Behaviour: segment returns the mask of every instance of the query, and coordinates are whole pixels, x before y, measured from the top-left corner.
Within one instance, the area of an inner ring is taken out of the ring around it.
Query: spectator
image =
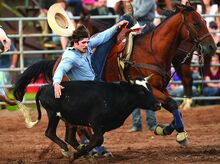
[[[83,5],[86,9],[90,11],[90,10],[94,9],[96,4],[96,0],[83,0]]]
[[[66,0],[68,6],[72,7],[73,8],[73,12],[72,12],[74,16],[80,16],[84,15],[85,12],[84,9],[82,0]]]
[[[107,0],[98,0],[97,3],[97,7],[91,10],[90,13],[92,15],[104,15],[108,16],[115,15],[115,12],[113,8],[111,7],[107,7]],[[114,25],[116,21],[115,22],[115,18],[112,18],[108,19],[98,19],[102,22],[108,26],[106,27],[110,27]]]
[[[147,31],[149,31],[149,27],[152,26],[153,26],[153,22],[155,15],[155,1],[153,0],[147,0],[149,1],[141,0],[133,0],[132,2],[134,14],[134,18],[138,21],[141,26],[145,25],[146,23],[146,29],[145,27],[142,31],[143,33]],[[142,130],[142,126],[141,115],[140,109],[135,109],[132,113],[133,123],[132,128],[128,131],[131,132],[135,132],[140,131]],[[155,112],[154,112],[151,110],[146,110],[146,125],[149,130],[154,131],[156,127],[156,121]]]
[[[172,10],[172,4],[171,0],[155,0],[156,2],[156,10],[157,14],[162,15],[164,15],[167,9],[168,10]]]
[[[210,68],[205,72],[205,79],[206,81],[215,80],[220,80],[220,70],[219,66],[213,66],[211,65],[220,64],[219,60],[219,56],[215,54],[215,55],[212,56],[210,64]],[[208,82],[203,89],[203,92],[204,96],[220,96],[220,82]],[[206,105],[210,105],[214,103],[209,100],[206,100],[205,103]]]
[[[203,13],[202,6],[203,5],[198,5],[198,10],[197,10],[199,13],[211,15],[217,14],[218,10],[218,6],[217,4],[213,4],[212,1],[213,0],[203,0],[204,6],[205,6],[204,11]],[[215,21],[215,17],[211,16],[211,17],[209,16],[204,18],[206,21],[208,27],[210,25],[208,24],[212,21]]]
[[[217,46],[219,44],[220,40],[220,39],[216,32],[217,32],[218,28],[217,23],[215,21],[211,21],[210,23],[209,21],[209,25],[208,28]]]
[[[172,66],[171,71],[171,75],[173,75],[172,79],[171,80],[170,85],[168,87],[169,94],[173,97],[179,97],[179,98],[184,96],[184,89],[182,84],[181,83],[177,83],[178,81],[180,82],[181,80],[180,78],[175,71],[175,70]],[[178,101],[178,105],[179,104],[182,102]]]
[[[116,2],[114,8],[116,14],[120,16],[124,15],[125,13],[125,11],[126,1],[120,0]]]
[[[217,5],[218,6],[218,10],[217,13],[220,13],[220,1],[218,0],[213,0],[213,3]],[[216,17],[216,21],[218,28],[219,31],[220,29],[220,17]]]
[[[14,54],[12,55],[1,55],[0,58],[0,68],[10,68],[12,69],[16,67],[18,59],[18,54]],[[12,75],[9,71],[0,71],[0,84],[3,85],[10,85],[13,77],[13,73]],[[7,95],[9,91],[9,89],[7,88],[0,87],[0,94],[3,95]],[[15,46],[12,42],[9,50],[10,51],[17,51]],[[5,106],[2,106],[2,110],[4,107]]]
[[[40,9],[40,13],[39,17],[46,17],[47,15],[48,10],[51,5],[57,2],[55,1],[57,0],[41,0],[39,1]],[[49,32],[49,28],[48,24],[46,20],[42,20],[39,22],[42,30],[42,34],[48,34]],[[45,36],[43,40],[44,43],[49,41],[51,40],[50,38]]]
[[[191,66],[192,75],[192,79],[195,80],[202,80],[201,74],[200,73],[200,69],[199,71],[200,67],[198,66],[193,66],[192,68]],[[193,95],[196,95],[196,91],[197,89],[197,93],[201,93],[201,89],[200,91],[201,85],[199,84],[193,84]],[[199,57],[196,53],[196,55],[193,55],[191,62],[191,64],[199,64]],[[194,88],[195,86],[195,90]]]
[[[184,88],[181,82],[181,79],[180,78],[175,71],[175,70],[173,67],[171,70],[171,73],[173,76],[171,80],[170,84],[167,89],[168,89],[169,92],[172,97],[180,98],[184,97]],[[193,80],[199,80],[197,79],[201,76],[200,75],[198,71],[198,68],[197,67],[193,67],[191,68],[192,72],[192,76]],[[192,88],[192,94],[193,96],[197,95],[198,91],[198,89],[196,85],[193,85]],[[197,59],[193,59],[192,62],[194,64],[198,64],[198,63]],[[180,106],[181,102],[181,101],[177,100],[179,101],[177,101]],[[174,76],[173,74],[174,72]]]

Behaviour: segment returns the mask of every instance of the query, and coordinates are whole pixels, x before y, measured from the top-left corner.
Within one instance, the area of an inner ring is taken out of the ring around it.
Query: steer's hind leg
[[[47,130],[46,129],[45,135],[61,147],[62,151],[62,154],[65,156],[69,156],[68,153],[68,148],[66,143],[59,138],[57,137],[56,132],[57,126],[59,122],[60,118],[56,116],[56,113],[52,112],[54,113],[48,112],[48,118],[49,118]]]

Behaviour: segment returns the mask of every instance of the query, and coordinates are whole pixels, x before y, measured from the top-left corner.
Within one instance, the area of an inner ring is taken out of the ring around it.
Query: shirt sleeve
[[[74,58],[72,57],[68,57],[71,56],[66,53],[69,53],[68,49],[67,51],[65,51],[61,60],[54,74],[53,79],[53,84],[56,83],[61,83],[62,80],[64,75],[70,70],[74,67]]]
[[[110,28],[98,34],[93,38],[90,39],[90,41],[89,45],[91,49],[95,48],[101,44],[105,43],[106,42],[113,37],[114,34],[116,34],[117,30],[118,29],[116,25],[115,25]]]

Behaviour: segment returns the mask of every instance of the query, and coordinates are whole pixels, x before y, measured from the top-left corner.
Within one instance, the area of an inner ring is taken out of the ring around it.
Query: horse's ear
[[[192,6],[191,4],[190,1],[188,1],[184,4],[187,6],[193,7]]]
[[[176,10],[176,11],[180,11],[180,12],[184,10],[185,8],[185,6],[181,4],[178,3],[177,2],[174,6]]]
[[[90,15],[86,15],[84,20],[87,21],[91,20],[90,19]]]

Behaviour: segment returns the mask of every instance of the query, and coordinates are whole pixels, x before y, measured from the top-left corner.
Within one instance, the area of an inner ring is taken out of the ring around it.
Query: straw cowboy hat
[[[75,29],[73,24],[70,20],[70,19],[66,13],[66,12],[59,3],[56,3],[51,6],[50,7],[47,14],[47,20],[49,25],[53,32],[57,34],[58,35],[63,36],[67,36],[65,37],[71,36],[73,32]]]

